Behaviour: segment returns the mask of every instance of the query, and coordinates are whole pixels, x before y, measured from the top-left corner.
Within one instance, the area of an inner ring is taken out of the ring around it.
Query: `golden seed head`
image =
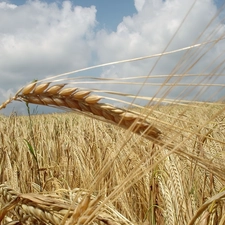
[[[81,90],[82,91],[77,91],[77,92],[73,94],[73,97],[76,99],[82,99],[86,96],[91,93],[91,91]]]
[[[66,96],[72,95],[71,94],[77,90],[77,88],[66,88],[62,90],[58,93],[61,95]]]
[[[43,83],[45,84],[41,84],[35,87],[35,90],[34,88],[33,93],[38,94],[44,93],[42,92],[47,89],[50,83]]]
[[[55,85],[49,88],[46,92],[53,95],[58,93],[65,85],[66,84],[63,84],[59,85]]]
[[[85,102],[89,104],[94,104],[98,102],[98,101],[102,99],[102,97],[100,96],[95,95],[91,95],[85,98]]]
[[[32,83],[26,86],[22,89],[22,93],[23,95],[27,95],[27,94],[31,93],[34,88],[36,84],[37,83]]]

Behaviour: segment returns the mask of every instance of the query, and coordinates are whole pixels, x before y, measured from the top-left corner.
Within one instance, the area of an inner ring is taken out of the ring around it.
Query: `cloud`
[[[55,75],[96,64],[149,55],[181,48],[205,41],[215,39],[224,34],[225,29],[216,6],[212,0],[197,1],[191,0],[135,0],[134,3],[137,13],[124,17],[115,31],[109,31],[104,29],[96,30],[97,23],[96,18],[97,10],[95,6],[86,7],[76,6],[69,1],[65,1],[60,4],[37,1],[28,1],[22,5],[15,5],[5,2],[0,2],[0,76],[1,80],[0,87],[1,93],[15,92],[19,87],[35,79],[41,79],[51,75]],[[88,72],[101,77],[116,77],[121,78],[131,76],[145,76],[149,74],[170,74],[180,65],[176,72],[200,73],[213,71],[224,58],[220,57],[214,62],[215,58],[224,51],[223,41],[220,41],[206,53],[203,52],[211,46],[206,44],[206,48],[197,48],[192,50],[184,57],[185,52],[163,56],[157,63],[157,58],[106,67],[101,70]],[[142,85],[134,85],[130,84],[124,85],[98,85],[98,88],[120,90],[135,94],[139,91]],[[146,86],[141,93],[153,97],[160,89],[156,86]],[[170,94],[174,97],[178,96],[180,89],[174,88]],[[149,79],[149,82],[164,82],[165,79]],[[181,82],[194,82],[189,77]],[[1,95],[0,102],[4,101],[6,96]]]
[[[174,35],[176,35],[173,41],[170,45],[170,49],[174,49],[191,45],[198,37],[202,32],[216,13],[217,9],[212,1],[197,1],[190,12],[188,12],[195,1],[180,0],[154,1],[155,0],[144,1],[136,0],[135,5],[143,4],[143,8],[141,11],[138,7],[138,13],[132,16],[124,17],[123,21],[119,25],[118,23],[117,31],[108,33],[107,31],[101,30],[97,35],[97,46],[100,46],[97,50],[100,60],[109,60],[127,58],[140,55],[156,53],[162,52],[166,47]],[[212,27],[212,31],[216,27]],[[102,49],[100,44],[100,43],[102,43]]]
[[[70,1],[65,1],[60,5],[53,3],[42,2],[38,1],[28,1],[24,4],[18,6],[4,2],[0,2],[0,61],[1,81],[0,88],[6,92],[10,89],[14,88],[14,92],[21,86],[35,79],[41,79],[47,76],[56,74],[75,69],[84,67],[88,65],[91,58],[91,51],[89,43],[93,35],[93,30],[96,24],[96,8],[92,6],[86,8],[78,6],[73,6]],[[2,96],[0,98],[1,103],[4,100]]]
[[[15,9],[17,6],[15,4],[11,4],[4,2],[0,2],[0,9]]]
[[[134,3],[136,9],[139,13],[141,11],[144,5],[145,1],[146,0],[135,0]]]
[[[9,82],[14,77],[19,80],[28,81],[36,77],[37,78],[51,74],[55,74],[69,70],[83,67],[87,65],[91,55],[88,42],[92,35],[92,29],[96,23],[95,18],[96,10],[94,6],[88,8],[84,8],[77,6],[75,7],[68,1],[63,2],[61,7],[54,3],[50,4],[38,1],[28,1],[26,4],[15,7],[10,7],[10,4],[2,4],[0,16],[1,23],[0,26],[0,55],[1,59],[0,66],[5,82]]]
[[[220,21],[218,10],[213,1],[175,0],[159,1],[151,0],[147,1],[135,0],[135,6],[138,12],[132,16],[124,17],[115,32],[109,32],[102,30],[97,33],[96,40],[96,52],[101,63],[154,54],[186,47],[194,44],[216,39],[224,35],[225,31],[224,24]],[[218,55],[224,51],[224,41],[220,41],[216,46],[210,45],[206,45],[189,51],[183,52],[161,57],[155,66],[156,59],[146,60],[127,65],[113,66],[101,75],[105,78],[106,75],[110,77],[116,76],[119,77],[148,75],[149,73],[154,74],[189,73],[212,73],[218,66],[220,62],[224,60],[224,55],[217,59]],[[180,95],[184,98],[185,94],[190,99],[195,97],[201,87],[190,88],[180,87],[171,89],[164,87],[165,91],[164,93],[161,88],[146,87],[142,88],[141,85],[131,88],[132,83],[121,89],[124,91],[136,93],[141,89],[142,93],[148,96],[156,96],[156,92],[159,97],[167,92],[167,96],[175,98]],[[187,77],[179,82],[187,83],[200,82],[200,79],[195,77]],[[222,77],[219,78],[220,82],[223,82]],[[153,78],[150,82],[155,82]],[[162,84],[165,80],[161,79]],[[205,79],[204,82],[210,82]]]

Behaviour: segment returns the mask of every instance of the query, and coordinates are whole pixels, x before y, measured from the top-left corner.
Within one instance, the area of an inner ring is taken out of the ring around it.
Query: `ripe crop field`
[[[93,224],[195,224],[224,224],[224,183],[225,159],[224,146],[225,133],[224,131],[225,121],[224,104],[205,104],[163,106],[155,108],[153,112],[155,119],[161,119],[159,126],[162,133],[178,147],[176,150],[154,144],[148,140],[135,134],[129,138],[126,130],[116,126],[72,113],[53,114],[49,115],[19,116],[1,117],[1,162],[0,181],[2,216],[5,221],[14,220],[26,220],[33,224],[57,224],[65,218],[79,217],[76,220],[94,220]],[[25,139],[34,147],[38,165],[29,150]],[[68,224],[74,224],[75,218]],[[210,121],[206,125],[204,121]],[[169,130],[166,124],[170,124]],[[221,112],[217,117],[217,112]],[[67,210],[71,213],[66,214]]]
[[[168,43],[161,53],[96,65],[33,81],[28,80],[20,89],[0,105],[0,111],[13,102],[20,102],[20,107],[27,111],[27,116],[13,113],[7,116],[0,114],[0,225],[30,225],[35,224],[45,225],[168,225],[225,225],[225,120],[224,41],[225,37],[224,16],[224,6],[207,15],[205,27],[200,27],[193,41],[179,49],[173,49],[174,43],[183,39],[182,27],[189,28],[192,24],[186,21],[200,1],[194,1]],[[64,113],[40,114],[31,114],[31,105],[36,105],[61,109]],[[128,67],[138,74],[120,74],[120,70],[126,71]],[[106,76],[110,70],[115,77]],[[148,72],[144,73],[140,68],[147,68]],[[89,72],[85,76],[82,72]],[[165,4],[170,1],[161,1]]]

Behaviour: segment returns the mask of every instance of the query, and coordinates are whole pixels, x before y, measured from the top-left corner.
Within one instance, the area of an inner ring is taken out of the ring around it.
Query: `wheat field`
[[[179,128],[182,132],[177,133],[170,127],[168,137],[182,144],[178,149],[162,146],[134,133],[127,141],[128,135],[125,129],[106,123],[72,113],[45,115],[23,116],[1,117],[1,138],[2,142],[1,173],[1,216],[2,224],[28,224],[152,224],[223,224],[225,219],[224,214],[224,162],[225,158],[224,149],[224,132],[225,116],[223,104],[203,104],[182,106],[160,106],[155,109],[155,118],[165,112],[170,112],[170,116],[161,121]],[[38,167],[24,140],[29,141],[35,147],[38,161]],[[166,125],[164,130],[160,127],[161,133],[168,132]],[[211,121],[206,126],[205,121]],[[222,113],[215,117],[218,112]]]
[[[13,112],[8,116],[0,115],[0,225],[10,225],[14,224],[83,225],[87,224],[128,225],[207,225],[225,225],[225,136],[224,65],[223,54],[216,55],[204,68],[198,68],[198,63],[208,54],[217,53],[218,44],[224,41],[225,34],[218,25],[213,31],[203,28],[200,36],[192,45],[171,51],[166,50],[158,54],[103,64],[68,72],[41,80],[29,81],[11,97],[0,105],[0,110],[6,107],[13,102],[19,101],[22,107],[27,110],[28,116],[18,115]],[[107,78],[84,76],[79,75],[80,72],[119,64],[140,62],[153,58],[157,60],[149,69],[150,73],[141,76],[120,78]],[[182,54],[174,69],[168,74],[152,74],[158,62],[177,53]],[[64,113],[40,114],[32,115],[30,108],[32,104],[61,109]],[[154,96],[149,96],[148,88],[157,88]],[[136,94],[126,91],[136,86]],[[208,25],[216,21],[214,16]],[[99,84],[105,85],[105,89],[99,88]]]

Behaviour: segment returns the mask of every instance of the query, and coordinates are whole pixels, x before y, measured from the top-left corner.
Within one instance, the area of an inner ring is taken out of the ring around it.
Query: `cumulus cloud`
[[[134,3],[136,9],[139,13],[141,11],[144,5],[145,1],[146,0],[135,0]]]
[[[89,46],[89,41],[92,37],[92,29],[96,23],[95,18],[96,10],[94,6],[87,8],[76,6],[72,6],[71,2],[67,1],[63,2],[61,7],[55,3],[48,4],[44,2],[36,1],[28,1],[26,4],[12,8],[11,5],[2,3],[0,18],[1,22],[0,27],[0,52],[1,60],[0,64],[1,72],[1,77],[8,83],[12,82],[12,78],[23,79],[22,82],[48,75],[63,72],[72,69],[81,68],[87,65],[90,59],[91,54]]]
[[[96,8],[92,6],[86,8],[72,5],[71,1],[65,1],[61,4],[42,2],[43,1],[28,1],[22,5],[17,6],[9,3],[3,2],[0,3],[0,72],[1,82],[0,86],[1,90],[5,90],[5,92],[13,87],[16,89],[21,86],[35,79],[41,79],[49,75],[53,75],[67,71],[84,67],[88,65],[91,58],[91,50],[89,46],[89,42],[93,37],[93,32],[96,22]],[[1,103],[4,97],[0,97]]]
[[[100,62],[112,61],[158,53],[177,49],[218,38],[223,36],[225,32],[224,25],[220,20],[217,7],[214,2],[209,0],[205,1],[169,0],[165,1],[161,0],[156,1],[152,0],[146,1],[136,0],[135,5],[137,12],[135,15],[124,17],[115,32],[109,32],[102,30],[97,33],[96,42],[98,47],[96,49]],[[207,45],[201,48],[193,49],[185,56],[186,52],[173,54],[161,57],[155,66],[156,59],[147,60],[127,66],[126,64],[116,67],[107,70],[107,73],[103,73],[103,76],[114,76],[116,75],[120,77],[148,75],[149,73],[154,74],[189,73],[209,73],[215,70],[219,63],[224,60],[223,56],[213,62],[220,53],[224,51],[224,41],[222,41],[215,46],[211,46]],[[170,91],[170,97],[176,98],[180,95],[183,99],[185,95],[190,99],[194,97],[198,91],[199,87],[188,89],[185,92],[181,93],[186,88],[178,87]],[[141,89],[146,96],[154,96],[158,89],[146,87]],[[200,82],[200,79],[194,79],[189,77],[180,81],[188,83]],[[122,90],[128,92],[133,91],[133,93],[140,91],[141,85],[134,90],[129,86]],[[219,82],[223,82],[222,77]],[[164,80],[158,80],[162,83]],[[162,91],[160,96],[164,95]]]
[[[217,9],[212,1],[197,1],[195,5],[194,4],[194,0],[189,1],[185,0],[173,0],[161,1],[163,0],[156,1],[152,0],[146,1],[135,0],[135,6],[139,2],[143,3],[143,8],[141,11],[138,7],[138,13],[132,16],[124,17],[123,21],[119,25],[118,23],[117,31],[109,33],[104,30],[98,32],[97,38],[98,44],[102,43],[104,47],[96,49],[99,54],[100,60],[112,60],[119,57],[120,59],[140,55],[162,52],[170,41],[172,37],[176,34],[175,38],[171,44],[169,49],[174,49],[191,45],[205,29],[216,13]],[[188,14],[188,12],[192,5],[194,6]],[[114,54],[107,54],[111,52]]]
[[[118,24],[116,31],[96,30],[96,16],[97,10],[95,6],[83,7],[74,5],[69,1],[65,1],[60,4],[37,1],[28,1],[22,5],[16,5],[5,2],[0,2],[0,76],[1,80],[0,87],[1,93],[10,93],[26,83],[34,79],[41,79],[50,75],[54,75],[92,65],[159,53],[189,46],[193,44],[215,39],[224,34],[225,29],[221,19],[221,14],[217,16],[218,9],[213,0],[202,0],[198,1],[190,0],[133,0],[137,13],[126,17]],[[157,58],[107,67],[98,72],[100,77],[116,77],[139,76],[148,75],[150,71],[154,74],[170,74],[177,66],[185,53],[177,53],[161,57],[156,66]],[[179,68],[177,72],[191,72],[200,73],[207,69],[208,74],[223,60],[222,56],[212,64],[215,58],[224,51],[224,42],[220,41],[216,46],[212,46],[209,52],[205,54],[203,48],[194,49],[186,56],[184,65]],[[158,89],[156,86],[151,87],[146,85],[147,89],[142,90],[144,95],[154,96]],[[141,85],[132,88],[128,85],[122,87],[122,91],[137,93]],[[197,64],[188,70],[187,65],[191,65],[200,57]],[[118,89],[118,85],[112,85],[107,88]],[[163,80],[155,78],[154,82],[163,82]],[[0,99],[1,103],[6,96],[1,95]],[[177,96],[178,91],[174,91],[171,95]],[[106,85],[97,87],[106,88]],[[184,82],[189,82],[188,77]]]

